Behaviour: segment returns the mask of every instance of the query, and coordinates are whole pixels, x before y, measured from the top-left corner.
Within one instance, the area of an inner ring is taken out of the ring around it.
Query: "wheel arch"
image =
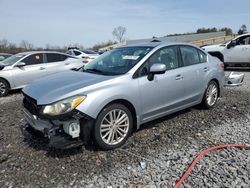
[[[216,83],[218,86],[218,93],[219,91],[218,96],[219,98],[221,95],[221,91],[220,84],[218,80],[219,79],[214,78],[212,79],[208,82],[208,84],[212,81],[216,82]]]
[[[6,79],[2,77],[0,77],[0,79],[1,79],[7,82],[8,85],[10,89],[12,88],[10,82]]]
[[[109,105],[114,104],[121,104],[125,106],[130,110],[133,120],[133,131],[137,130],[139,125],[138,126],[137,117],[136,108],[134,106],[131,102],[125,99],[116,99],[109,102],[109,103],[104,106],[100,112]]]

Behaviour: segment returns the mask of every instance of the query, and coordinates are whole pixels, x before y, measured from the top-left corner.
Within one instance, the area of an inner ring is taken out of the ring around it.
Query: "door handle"
[[[210,69],[207,67],[206,66],[203,70],[205,71],[203,72],[206,72]]]
[[[177,80],[182,80],[183,78],[183,76],[182,75],[178,75],[174,78]]]
[[[44,70],[45,68],[44,67],[40,67],[40,70]]]
[[[65,63],[65,65],[69,65],[71,63]]]

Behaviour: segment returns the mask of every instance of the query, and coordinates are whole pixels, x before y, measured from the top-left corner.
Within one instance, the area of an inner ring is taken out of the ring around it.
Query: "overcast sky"
[[[153,36],[162,36],[173,33],[180,33],[196,31],[197,28],[204,27],[221,27],[225,26],[230,27],[236,32],[242,24],[246,24],[250,29],[250,0],[242,0],[238,1],[232,0],[139,0],[0,0],[0,39],[4,38],[12,42],[19,44],[21,40],[27,40],[34,45],[43,47],[47,44],[61,46],[76,43],[83,45],[85,47],[90,47],[97,43],[109,40],[114,40],[112,34],[113,28],[120,25],[127,28],[126,38],[130,39],[149,38]]]

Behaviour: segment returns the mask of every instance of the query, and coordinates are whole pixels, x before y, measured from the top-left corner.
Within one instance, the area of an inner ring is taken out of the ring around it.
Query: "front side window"
[[[173,69],[178,68],[178,64],[177,47],[175,46],[171,47],[167,47],[159,50],[155,53],[139,68],[138,72],[138,76],[143,76],[148,75],[150,67],[154,64],[158,63],[159,64],[165,64],[167,68],[167,70],[169,70]]]
[[[239,45],[250,45],[250,36],[246,36],[242,37],[241,36],[238,40],[237,38],[236,44]]]
[[[47,58],[47,62],[49,63],[63,61],[68,58],[66,57],[68,56],[61,54],[52,53],[48,53],[46,54]]]
[[[163,64],[165,64],[167,68],[167,70],[174,69],[178,67],[178,61],[177,52],[177,48],[175,47],[167,47],[158,51],[149,58],[148,62],[150,67],[154,64],[158,63]]]
[[[188,66],[196,64],[199,64],[200,62],[198,51],[196,48],[188,46],[180,46],[181,55],[183,63],[183,66]]]
[[[43,63],[43,54],[39,53],[40,54],[34,54],[27,57],[22,60],[22,62],[26,63],[26,65],[32,65],[39,64]]]
[[[96,59],[85,65],[84,70],[84,71],[89,72],[102,74],[111,75],[117,75],[124,74],[130,70],[133,67],[147,54],[151,51],[152,47],[124,47],[122,48],[117,48],[103,54]]]

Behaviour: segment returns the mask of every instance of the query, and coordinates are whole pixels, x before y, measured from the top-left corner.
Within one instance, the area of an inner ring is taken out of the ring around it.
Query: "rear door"
[[[13,74],[13,78],[17,87],[23,87],[28,84],[32,81],[36,79],[40,78],[46,75],[46,69],[44,65],[44,61],[43,54],[41,53],[38,53],[27,56],[20,62],[24,62],[26,65],[22,67],[14,67],[12,72]]]
[[[64,71],[69,70],[70,70],[72,66],[72,62],[68,61],[67,62],[68,57],[67,55],[56,53],[45,53],[45,58],[46,64],[45,62],[46,71],[46,75],[48,75]]]
[[[182,103],[184,92],[184,85],[182,77],[182,72],[179,68],[179,63],[178,59],[177,46],[173,46],[171,47],[166,47],[159,50],[152,55],[147,61],[138,71],[138,82],[141,99],[142,121],[146,122],[162,116],[175,109],[183,105]],[[161,63],[166,65],[168,70],[163,74],[158,74],[154,76],[154,80],[150,81],[148,79],[148,75],[150,67],[156,63]]]
[[[194,47],[186,45],[181,45],[180,47],[180,51],[182,59],[182,69],[184,70],[184,74],[183,74],[185,93],[184,98],[186,103],[189,104],[196,103],[200,101],[203,95],[204,91],[204,83],[206,83],[206,78],[209,73],[209,66],[207,62],[207,56],[205,53],[198,49]]]

